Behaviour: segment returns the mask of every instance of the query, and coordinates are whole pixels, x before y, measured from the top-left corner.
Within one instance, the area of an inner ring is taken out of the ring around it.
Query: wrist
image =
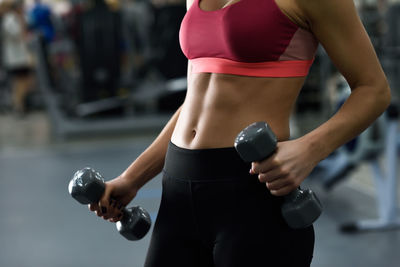
[[[313,165],[315,166],[321,161],[327,157],[330,153],[327,149],[326,142],[325,143],[323,142],[319,139],[314,136],[310,135],[306,135],[302,137],[301,136],[301,141],[305,144],[308,157]]]
[[[132,175],[130,175],[126,172],[122,172],[124,173],[120,174],[119,179],[123,180],[128,186],[131,190],[133,190],[137,192],[137,191],[144,185],[139,182],[139,178]]]

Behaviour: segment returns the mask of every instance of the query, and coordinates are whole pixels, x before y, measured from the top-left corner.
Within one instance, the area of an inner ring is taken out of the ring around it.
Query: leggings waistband
[[[189,149],[178,147],[170,141],[168,148],[164,168],[164,172],[168,175],[175,178],[191,180],[202,180],[225,179],[243,179],[243,177],[248,177],[251,164],[244,162],[237,153],[234,147],[202,149]]]

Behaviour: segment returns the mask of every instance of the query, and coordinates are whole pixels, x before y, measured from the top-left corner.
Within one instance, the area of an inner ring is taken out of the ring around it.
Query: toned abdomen
[[[172,137],[172,142],[178,146],[191,149],[206,148],[232,147],[236,136],[243,128],[256,121],[266,121],[272,128],[279,140],[286,140],[290,137],[289,120],[295,101],[304,82],[304,78],[264,78],[246,77],[222,74],[199,73],[201,74],[192,74],[189,78],[187,95]]]

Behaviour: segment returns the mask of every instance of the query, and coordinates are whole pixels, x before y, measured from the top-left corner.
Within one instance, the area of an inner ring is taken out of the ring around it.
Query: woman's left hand
[[[312,155],[311,151],[307,142],[303,139],[299,138],[294,140],[278,142],[276,151],[271,156],[264,160],[259,162],[253,162],[250,173],[258,175],[260,182],[266,183],[267,188],[269,189],[272,195],[279,196],[283,196],[288,194],[298,188],[303,181],[311,172],[318,162],[316,155]]]

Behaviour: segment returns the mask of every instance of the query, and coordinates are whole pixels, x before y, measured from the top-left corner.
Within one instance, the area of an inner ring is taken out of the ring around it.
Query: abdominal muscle
[[[180,147],[191,149],[212,148],[232,147],[238,133],[253,122],[264,121],[268,123],[280,141],[290,139],[289,120],[295,101],[304,82],[305,77],[275,78],[248,77],[224,74],[206,73],[194,73],[188,77],[188,91],[173,133],[171,139],[172,143]]]

